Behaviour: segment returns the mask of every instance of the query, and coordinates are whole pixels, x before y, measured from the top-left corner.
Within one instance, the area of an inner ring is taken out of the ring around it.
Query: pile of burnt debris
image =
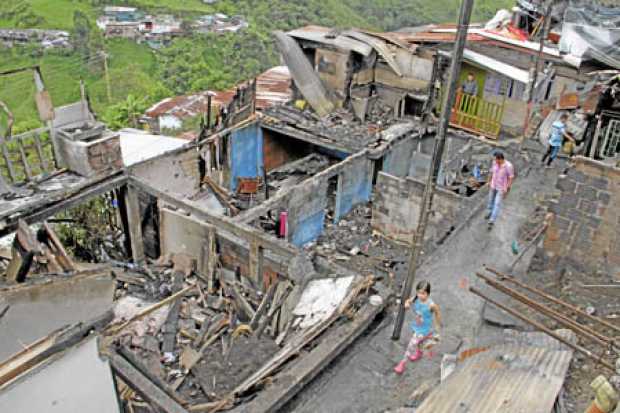
[[[44,222],[36,232],[21,219],[18,223],[18,228],[10,248],[10,256],[0,255],[0,269],[5,275],[7,283],[23,283],[29,275],[49,276],[63,275],[72,273],[76,270],[76,266],[56,234],[48,223]]]
[[[356,277],[329,279],[341,287],[342,282],[349,282],[350,289],[339,289],[344,293],[336,312],[322,314],[316,306],[316,297],[311,298],[314,313],[304,310],[303,305],[308,288],[302,290],[287,280],[273,281],[265,291],[254,288],[248,279],[218,265],[209,280],[195,271],[195,261],[185,254],[172,254],[146,266],[116,262],[113,274],[117,282],[116,299],[116,318],[121,321],[109,328],[111,361],[113,369],[122,369],[122,363],[128,363],[182,406],[190,406],[189,411],[217,411],[251,399],[287,361],[343,315],[353,316],[364,300],[361,291],[368,291],[374,282],[372,278],[363,279]],[[119,382],[119,393],[124,403],[134,411],[149,411],[148,401],[132,390],[135,384]],[[158,303],[141,309],[146,301]]]
[[[403,121],[394,115],[393,108],[376,101],[368,110],[365,118],[362,122],[353,112],[343,108],[335,110],[328,115],[322,118],[309,109],[297,108],[294,103],[271,107],[263,111],[262,121],[265,125],[290,127],[323,139],[327,142],[334,141],[356,150],[360,150],[378,139],[377,134],[392,125]]]

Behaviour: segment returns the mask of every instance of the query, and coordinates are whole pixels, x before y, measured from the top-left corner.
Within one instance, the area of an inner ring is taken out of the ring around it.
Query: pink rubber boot
[[[394,369],[395,373],[400,375],[401,374],[405,371],[406,364],[406,360],[403,360],[398,363],[398,364]]]
[[[409,360],[413,362],[417,361],[418,360],[422,357],[423,354],[421,350],[419,349],[417,349],[415,353],[409,356]]]

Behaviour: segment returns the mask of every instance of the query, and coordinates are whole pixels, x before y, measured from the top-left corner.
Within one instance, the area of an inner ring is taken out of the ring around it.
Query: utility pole
[[[539,72],[541,71],[542,57],[544,49],[544,43],[549,34],[551,23],[551,12],[553,4],[553,1],[550,1],[547,5],[543,17],[543,28],[540,39],[538,53],[537,53],[534,66],[529,90],[528,99],[530,106],[533,101]]]
[[[452,108],[454,104],[457,90],[463,52],[466,40],[474,0],[462,0],[460,10],[456,39],[452,55],[448,84],[448,90],[444,97],[440,121],[435,139],[432,159],[423,195],[422,203],[417,227],[413,237],[407,279],[402,289],[401,298],[392,336],[392,340],[399,340],[405,315],[405,302],[411,295],[419,259],[428,222],[435,186],[441,163]]]
[[[106,52],[102,51],[103,61],[104,67],[104,71],[106,86],[106,88],[108,103],[112,103],[112,100],[109,75],[108,64],[108,56]]]

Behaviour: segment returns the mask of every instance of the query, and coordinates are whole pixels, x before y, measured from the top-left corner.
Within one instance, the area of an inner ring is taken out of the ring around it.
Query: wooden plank
[[[43,172],[50,172],[49,166],[43,152],[43,150],[40,139],[40,135],[39,134],[35,134],[33,138],[34,139],[34,143],[38,158],[39,158],[41,168]]]
[[[187,287],[176,293],[159,302],[152,305],[146,308],[131,318],[123,323],[111,326],[107,329],[104,333],[108,335],[113,335],[119,332],[130,324],[143,318],[149,314],[163,306],[168,304],[174,301],[181,296],[185,294],[195,287],[194,285]]]
[[[231,202],[231,197],[224,188],[220,187],[217,183],[207,176],[203,177],[203,182],[207,184],[221,202],[227,205],[226,206],[231,212],[232,216],[238,215],[239,211]]]
[[[17,178],[16,173],[12,163],[8,149],[4,137],[0,135],[0,143],[1,153],[3,157],[8,173],[9,178],[11,179],[12,183],[17,183]]]
[[[283,408],[286,403],[315,377],[362,334],[383,309],[385,305],[375,306],[367,304],[358,311],[353,320],[327,333],[319,345],[312,350],[309,354],[305,354],[296,364],[289,369],[283,371],[272,378],[271,385],[259,393],[257,397],[248,403],[243,404],[233,410],[232,413],[259,413],[276,412]]]
[[[110,353],[109,358],[110,364],[114,372],[133,389],[143,397],[147,401],[167,413],[187,413],[187,410],[173,399],[161,389],[152,382],[143,374],[124,358],[115,353]]]
[[[0,364],[0,388],[10,382],[15,378],[24,373],[53,355],[73,346],[89,335],[93,331],[99,331],[110,322],[114,317],[113,311],[111,309],[102,315],[84,323],[79,323],[71,327],[57,330],[27,347],[4,362]]]
[[[32,171],[27,159],[23,144],[22,139],[17,139],[17,144],[22,165],[23,165],[24,172],[27,181],[31,181],[33,177],[32,175]]]
[[[264,251],[262,247],[256,242],[250,242],[249,261],[249,276],[252,281],[257,285],[263,285],[262,280],[263,273]]]
[[[55,233],[46,221],[43,225],[47,233],[50,240],[55,248],[54,254],[60,257],[60,263],[65,271],[75,271],[76,267],[74,263],[67,253],[62,244]]]
[[[272,283],[260,304],[255,314],[250,323],[250,328],[255,331],[258,326],[260,319],[265,313],[273,298],[278,285],[278,282]]]
[[[150,372],[146,364],[138,358],[136,354],[124,347],[120,347],[118,350],[118,354],[124,358],[141,373],[179,404],[183,405],[188,404],[177,392],[171,389],[165,381]]]
[[[141,223],[142,222],[140,212],[137,189],[129,185],[128,185],[125,191],[125,198],[127,215],[127,219],[129,230],[132,258],[134,263],[140,264],[145,260],[144,245]]]
[[[167,316],[166,320],[161,329],[162,333],[162,345],[161,349],[162,353],[170,353],[174,351],[176,343],[176,337],[178,329],[178,323],[180,312],[180,308],[181,302],[177,298],[172,304]],[[173,276],[173,281],[172,292],[177,293],[182,289],[184,276],[182,272],[176,270]]]
[[[228,396],[227,399],[232,400],[238,395],[247,391],[273,373],[278,369],[292,357],[297,354],[305,347],[332,325],[348,309],[350,305],[359,294],[361,290],[370,286],[369,282],[366,279],[355,283],[351,290],[343,300],[340,305],[329,318],[303,331],[291,340],[262,367],[236,387]]]

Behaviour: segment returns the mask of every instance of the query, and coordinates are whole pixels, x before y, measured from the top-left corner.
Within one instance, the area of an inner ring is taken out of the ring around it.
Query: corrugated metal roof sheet
[[[394,71],[398,76],[403,76],[402,72],[393,57],[392,52],[389,48],[385,41],[375,37],[362,33],[355,31],[351,30],[349,31],[345,31],[342,35],[358,40],[367,44],[377,51]]]
[[[326,44],[342,49],[347,50],[354,51],[365,56],[369,56],[373,49],[372,47],[365,43],[340,34],[333,37],[327,35],[333,30],[328,28],[320,26],[307,26],[305,27],[287,32],[288,35],[295,38]]]
[[[290,88],[291,80],[291,76],[288,67],[284,66],[277,66],[268,70],[257,77],[256,96],[256,107],[262,109],[272,105],[284,103],[288,101],[292,98],[292,92]]]
[[[171,115],[181,119],[195,116],[201,113],[206,113],[208,106],[208,95],[211,94],[212,98],[212,105],[216,108],[220,106],[229,104],[235,93],[235,88],[229,90],[216,92],[206,91],[190,95],[183,95],[165,99],[157,103],[146,111],[146,116],[154,118],[166,115]],[[287,66],[278,66],[265,71],[256,78],[257,83],[256,90],[256,107],[262,109],[272,105],[286,102],[291,99],[292,93],[290,86],[291,77]]]
[[[451,375],[433,391],[416,411],[416,413],[493,412],[512,413],[550,413],[564,381],[572,356],[572,351],[555,343],[549,344],[549,337],[540,337],[535,339],[516,339],[513,343],[495,347],[465,360],[460,368]]]
[[[334,110],[334,106],[329,98],[326,90],[319,77],[296,41],[290,36],[280,31],[276,31],[275,34],[277,45],[286,63],[297,86],[305,98],[319,116],[325,116]]]
[[[469,49],[465,49],[463,54],[464,59],[473,63],[481,66],[494,72],[499,73],[505,76],[523,83],[528,84],[530,81],[530,76],[528,71],[516,67],[480,53],[473,51]]]

